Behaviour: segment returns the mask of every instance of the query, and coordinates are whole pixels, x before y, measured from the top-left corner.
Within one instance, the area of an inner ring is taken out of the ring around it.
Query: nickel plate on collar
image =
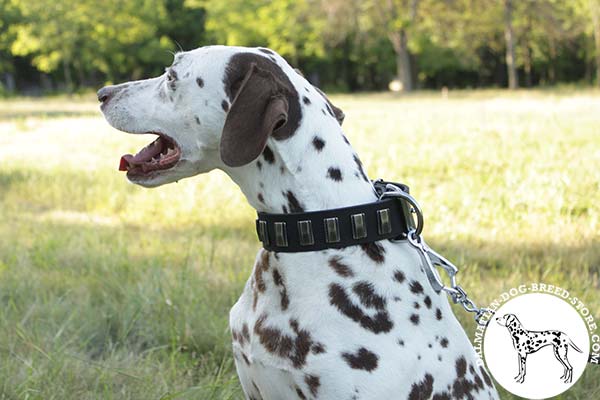
[[[304,246],[313,245],[314,243],[314,239],[312,227],[312,224],[310,220],[304,220],[297,223],[298,227],[299,239],[300,245]]]
[[[267,222],[265,221],[259,221],[258,231],[259,239],[265,245],[269,245],[269,240],[267,226]]]
[[[392,226],[390,218],[390,208],[386,208],[377,211],[378,233],[381,235],[389,234],[392,230]]]
[[[352,226],[353,238],[355,239],[359,239],[367,237],[367,233],[365,217],[365,213],[355,214],[351,215]]]
[[[277,246],[282,247],[287,247],[288,245],[287,235],[286,224],[285,222],[276,222],[274,223],[275,235],[275,242]]]
[[[334,217],[330,218],[324,218],[325,234],[325,239],[327,243],[336,243],[340,241],[339,222],[338,217]]]

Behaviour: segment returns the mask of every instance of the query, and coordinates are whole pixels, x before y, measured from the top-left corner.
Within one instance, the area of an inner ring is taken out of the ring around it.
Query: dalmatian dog
[[[507,328],[510,334],[514,347],[518,354],[519,372],[515,379],[518,383],[523,383],[526,375],[526,362],[528,354],[534,353],[546,346],[552,346],[555,357],[560,362],[564,369],[564,373],[561,377],[565,383],[570,383],[572,379],[573,368],[569,362],[567,356],[569,345],[578,352],[582,352],[565,333],[557,330],[541,331],[535,331],[525,330],[515,314],[507,314],[496,318],[498,324]]]
[[[234,359],[246,399],[498,399],[493,383],[481,365],[463,329],[454,317],[446,297],[432,290],[417,252],[409,243],[384,241],[338,249],[298,253],[258,252],[252,273],[230,315]],[[345,115],[280,56],[268,48],[209,46],[178,54],[162,76],[103,88],[97,93],[105,117],[115,129],[135,134],[152,134],[158,137],[135,155],[123,155],[120,166],[132,183],[152,188],[215,169],[222,170],[239,186],[250,204],[259,212],[288,213],[337,208],[376,201],[376,195],[359,157],[340,128]]]

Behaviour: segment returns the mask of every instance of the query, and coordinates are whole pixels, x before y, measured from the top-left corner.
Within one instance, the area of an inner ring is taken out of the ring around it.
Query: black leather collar
[[[381,199],[382,189],[388,183],[378,180],[373,183],[380,200],[370,203],[342,208],[301,213],[281,214],[259,213],[256,222],[257,234],[265,249],[270,251],[281,252],[306,252],[322,250],[330,248],[340,248],[388,239],[405,239],[408,232],[415,227],[410,212],[411,208],[410,204],[398,197]],[[396,188],[408,194],[408,186],[394,183]]]

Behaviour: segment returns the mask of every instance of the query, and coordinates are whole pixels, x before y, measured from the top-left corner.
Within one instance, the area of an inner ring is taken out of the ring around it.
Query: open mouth
[[[174,140],[163,134],[155,132],[146,132],[150,134],[158,135],[158,138],[143,148],[136,155],[127,154],[122,156],[120,160],[119,171],[127,171],[127,175],[141,177],[152,175],[152,172],[166,170],[172,168],[180,160],[181,154],[181,150]]]

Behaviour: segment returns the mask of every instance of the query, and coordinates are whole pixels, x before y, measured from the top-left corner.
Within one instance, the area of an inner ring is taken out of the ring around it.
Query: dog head
[[[519,321],[515,314],[506,314],[500,317],[496,317],[496,320],[499,325],[507,327],[516,327],[519,325]]]
[[[264,149],[268,138],[284,140],[294,135],[305,118],[310,118],[311,111],[302,106],[311,100],[305,96],[312,86],[281,57],[270,49],[220,46],[207,46],[193,51],[178,53],[171,64],[160,77],[104,87],[98,93],[101,109],[108,122],[117,129],[134,134],[153,134],[159,137],[135,155],[126,155],[121,158],[120,170],[127,170],[127,178],[134,183],[147,187],[154,187],[218,168],[244,166],[258,157]],[[343,113],[331,104],[321,91],[327,110],[341,124]]]

